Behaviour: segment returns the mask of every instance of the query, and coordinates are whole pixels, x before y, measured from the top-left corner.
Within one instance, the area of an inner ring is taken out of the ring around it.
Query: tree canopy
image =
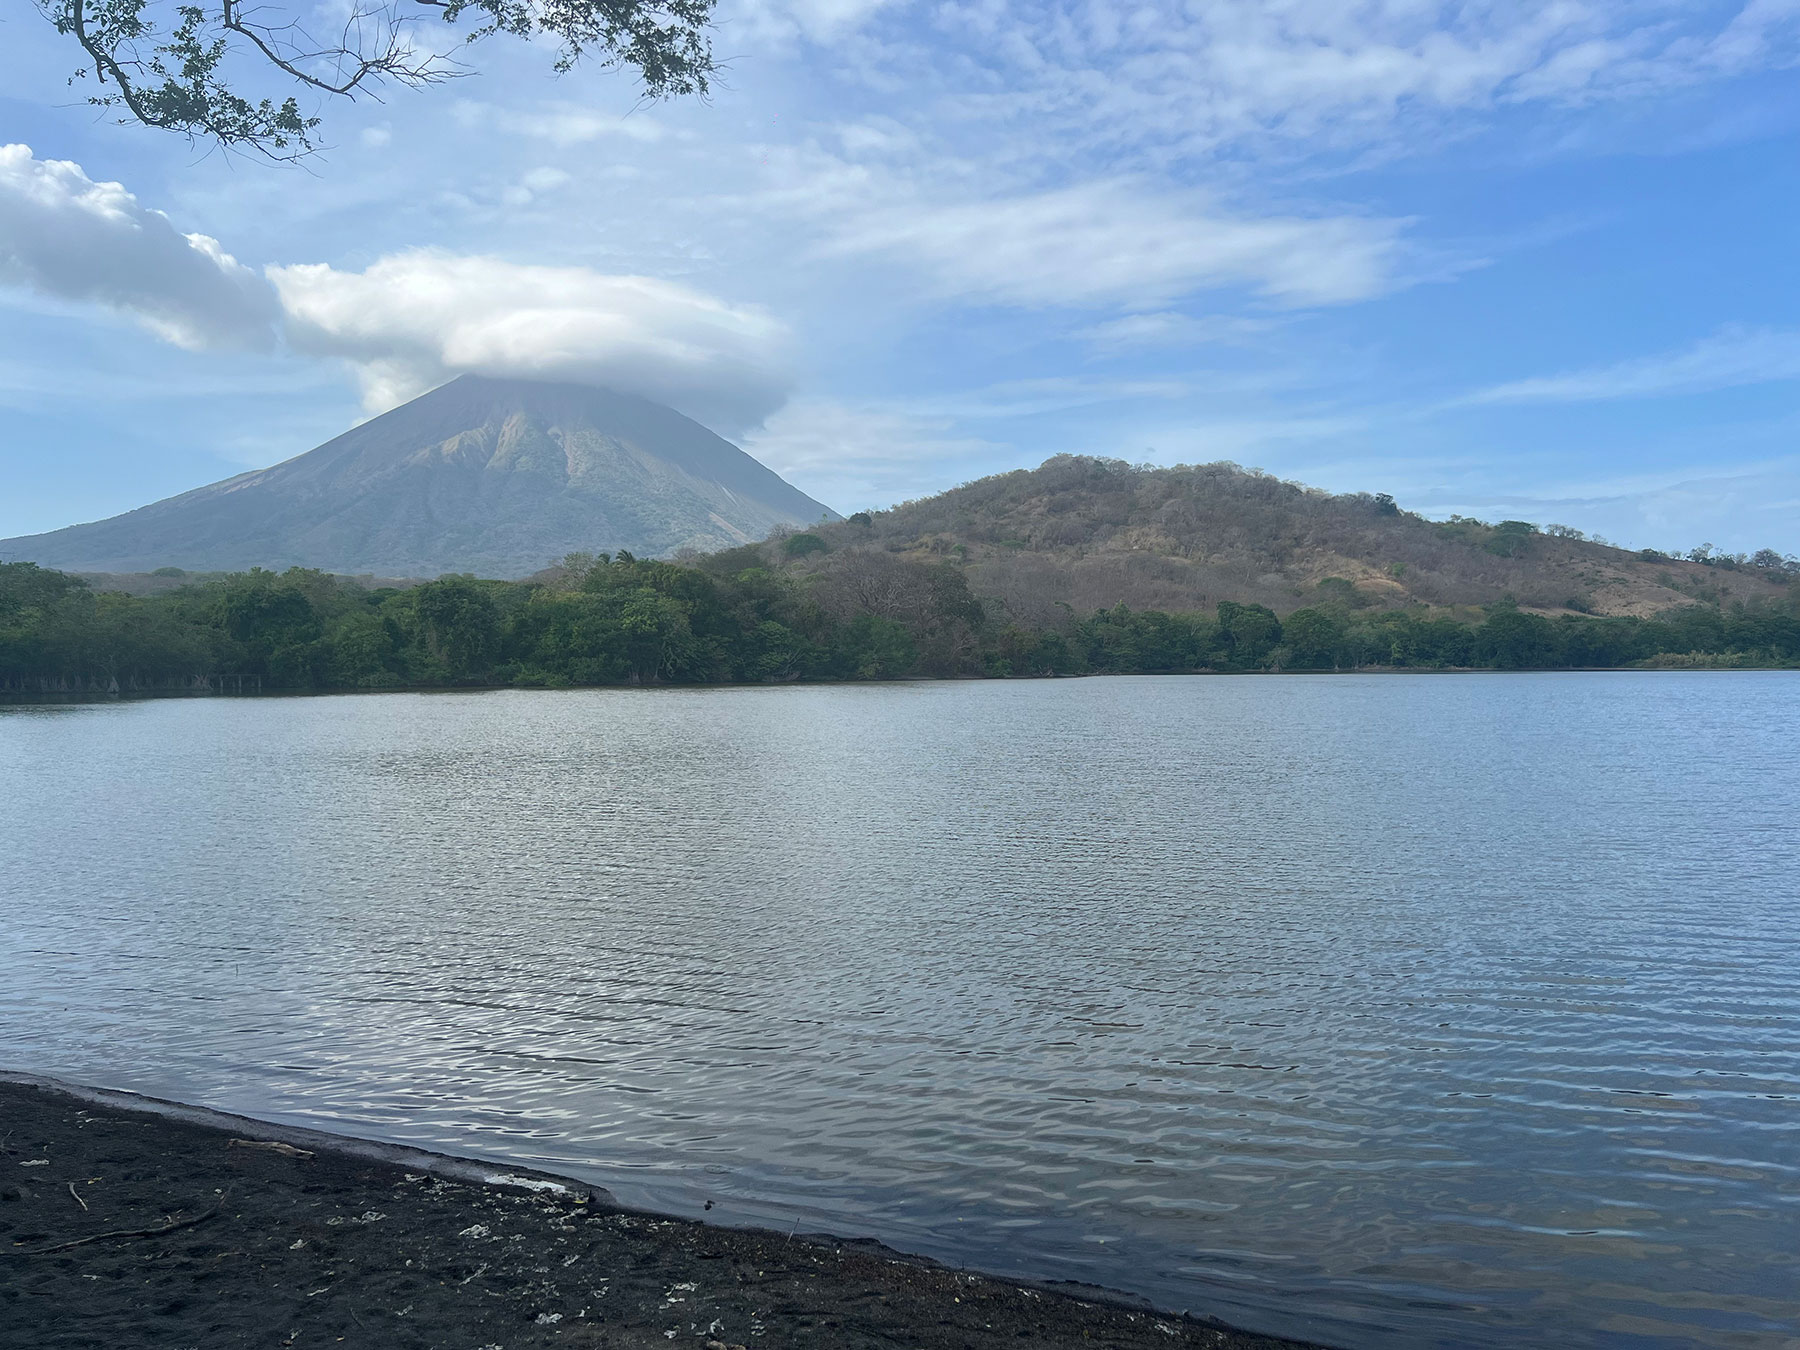
[[[742,683],[885,678],[1448,668],[1548,669],[1672,665],[1800,666],[1800,586],[1777,603],[1689,607],[1655,619],[1547,616],[1501,603],[1467,621],[1436,611],[1356,609],[1333,598],[1279,617],[1266,607],[1225,601],[1210,613],[1170,613],[1117,606],[1043,627],[1026,624],[972,593],[955,565],[840,550],[807,576],[759,566],[752,548],[681,564],[619,556],[574,556],[545,578],[513,583],[452,575],[412,587],[370,589],[354,581],[304,569],[200,577],[151,597],[95,590],[82,580],[26,563],[0,564],[0,697],[80,696],[250,688],[277,690]]]
[[[648,98],[706,94],[717,71],[709,32],[715,0],[383,0],[353,4],[333,32],[317,28],[317,15],[298,5],[272,0],[250,6],[226,0],[37,0],[56,30],[77,43],[83,55],[70,83],[91,82],[90,102],[132,121],[224,147],[251,149],[277,159],[297,158],[318,148],[321,117],[311,109],[324,100],[374,95],[384,86],[419,87],[467,73],[450,51],[498,35],[551,38],[556,45],[555,69],[562,74],[584,60],[634,69]],[[448,27],[468,20],[454,43],[437,40],[426,24]]]

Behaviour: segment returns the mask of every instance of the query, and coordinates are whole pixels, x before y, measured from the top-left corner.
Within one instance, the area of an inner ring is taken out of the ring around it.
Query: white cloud
[[[540,166],[527,172],[520,180],[522,185],[534,192],[547,192],[561,187],[572,181],[572,175],[566,171],[552,166]]]
[[[280,333],[296,352],[347,360],[357,372],[370,411],[391,407],[462,373],[567,380],[607,386],[667,403],[730,435],[758,424],[785,401],[790,387],[788,331],[763,310],[730,304],[683,285],[643,276],[603,274],[584,267],[525,266],[493,258],[424,250],[388,255],[359,273],[317,263],[270,267],[261,275],[237,262],[207,235],[182,235],[162,213],[144,207],[118,183],[95,183],[74,163],[37,160],[25,146],[0,146],[0,282],[54,301],[100,303],[127,313],[173,344],[193,350],[272,350]],[[565,170],[545,165],[523,173],[516,188],[527,196],[559,189],[570,180]]]
[[[1532,378],[1501,384],[1473,394],[1458,402],[1469,404],[1565,403],[1692,394],[1770,382],[1800,379],[1800,332],[1730,327],[1679,352],[1665,353],[1553,376]]]
[[[347,272],[319,263],[268,269],[288,314],[290,339],[300,350],[348,359],[358,371],[371,412],[391,407],[461,373],[566,380],[606,386],[666,403],[729,435],[758,424],[785,401],[790,385],[787,330],[760,309],[733,306],[693,289],[648,277],[605,275],[581,267],[544,267],[423,250],[385,256],[362,272]]]
[[[1508,103],[1564,105],[1643,97],[1753,69],[1793,65],[1800,8],[1791,0],[1751,0],[1741,7],[1662,0],[1217,0],[1196,6],[1188,0],[1053,0],[1033,6],[1007,6],[987,0],[947,0],[932,12],[940,36],[960,49],[947,77],[915,65],[942,55],[892,34],[863,48],[871,80],[903,76],[948,88],[945,106],[976,135],[1007,129],[1066,158],[1079,146],[1115,163],[1155,162],[1247,144],[1298,155],[1379,144],[1403,133],[1432,140],[1447,132],[1446,116],[1483,114]]]
[[[725,16],[728,31],[743,31],[760,43],[771,46],[787,45],[801,39],[820,44],[826,44],[846,37],[893,4],[895,0],[740,0]]]
[[[96,303],[129,315],[168,341],[188,349],[260,350],[274,346],[278,309],[273,292],[262,277],[227,254],[216,240],[202,234],[182,234],[164,214],[145,207],[119,183],[93,181],[73,162],[37,159],[25,144],[0,145],[0,283],[61,300]]]
[[[490,128],[545,141],[560,147],[578,146],[610,137],[643,144],[658,144],[671,134],[664,124],[638,111],[627,115],[606,114],[574,103],[549,103],[530,109],[517,109],[469,100],[460,100],[451,106],[451,116],[465,129]]]
[[[564,170],[549,166],[541,166],[524,173],[517,182],[504,189],[500,195],[500,200],[506,205],[516,207],[528,206],[538,198],[568,185],[572,180],[572,175]]]
[[[1187,347],[1211,342],[1239,342],[1268,331],[1272,326],[1272,321],[1234,316],[1192,316],[1174,311],[1155,311],[1127,315],[1086,328],[1078,334],[1100,352],[1114,353],[1161,348]]]
[[[1340,304],[1380,295],[1396,283],[1399,221],[1345,216],[1233,218],[1192,197],[1152,193],[1125,182],[1091,182],[1049,192],[947,206],[892,207],[860,213],[823,248],[828,254],[871,254],[904,258],[928,272],[938,293],[960,299],[1026,305],[1155,304],[1208,288],[1245,287],[1281,305]]]
[[[1750,0],[1743,9],[1721,33],[1705,46],[1703,60],[1724,72],[1751,69],[1764,64],[1792,66],[1797,63],[1794,38],[1800,30],[1800,4],[1795,0]]]

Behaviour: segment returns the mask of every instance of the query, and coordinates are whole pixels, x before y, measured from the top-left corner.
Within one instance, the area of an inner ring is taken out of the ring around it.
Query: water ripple
[[[0,1059],[19,1065],[259,1114],[575,1171],[642,1203],[734,1221],[838,1228],[976,1266],[1127,1287],[1168,1306],[1349,1346],[1794,1347],[1800,1306],[1800,679],[1787,674],[1151,680],[203,702],[0,712]]]

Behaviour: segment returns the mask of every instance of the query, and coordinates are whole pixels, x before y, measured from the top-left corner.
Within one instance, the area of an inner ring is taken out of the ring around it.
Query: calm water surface
[[[1800,1343],[1800,676],[1771,674],[1190,678],[657,692],[628,691],[181,702],[0,711],[0,1064],[580,1174],[637,1203],[719,1219],[863,1234],[973,1267],[1125,1287],[1166,1306],[1348,1346],[1792,1346]]]

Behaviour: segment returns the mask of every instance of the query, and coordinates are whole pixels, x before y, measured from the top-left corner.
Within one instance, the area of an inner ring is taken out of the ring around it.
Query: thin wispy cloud
[[[1714,473],[1697,474],[1688,465],[1630,471],[1602,478],[1544,481],[1532,491],[1509,491],[1487,484],[1472,493],[1448,489],[1426,492],[1406,503],[1437,517],[1455,513],[1487,519],[1515,518],[1542,522],[1582,522],[1589,531],[1631,547],[1654,546],[1679,552],[1703,541],[1737,536],[1743,548],[1776,546],[1779,552],[1800,548],[1790,526],[1794,502],[1782,497],[1792,487],[1800,461],[1789,455],[1757,462],[1720,464]]]
[[[782,408],[741,442],[748,452],[813,495],[847,512],[864,507],[881,508],[917,494],[914,488],[922,474],[946,476],[957,482],[1009,465],[1015,453],[1011,446],[961,432],[954,418],[881,403],[802,397]]]
[[[1019,417],[1036,417],[1102,405],[1181,399],[1195,392],[1194,381],[1176,378],[1091,378],[1069,374],[1005,381],[964,392],[937,396],[924,404],[935,413],[978,422]]]
[[[1462,404],[1570,403],[1696,394],[1765,383],[1800,379],[1800,331],[1728,328],[1685,349],[1549,376],[1519,380],[1493,386],[1457,401]]]
[[[1397,284],[1400,221],[1349,217],[1235,217],[1198,198],[1149,192],[1134,183],[1092,182],[1047,193],[945,205],[901,206],[865,213],[842,224],[823,251],[888,257],[919,268],[939,295],[967,300],[1029,306],[1139,304],[1175,299],[1208,288],[1240,288],[1278,305],[1339,305],[1380,295]]]
[[[605,113],[576,104],[561,102],[538,105],[521,109],[464,99],[452,105],[451,116],[462,129],[492,128],[566,148],[609,139],[655,145],[670,138],[668,125],[640,111],[624,116]]]
[[[802,44],[824,44],[845,40],[883,10],[898,7],[898,0],[739,0],[726,8],[724,18],[728,33],[741,33],[758,46],[782,48]]]
[[[918,68],[933,55],[893,10],[871,10],[857,57],[868,80],[907,77],[941,93],[944,113],[985,138],[1015,130],[1014,151],[1028,154],[1032,142],[1065,157],[1074,148],[1153,161],[1252,145],[1281,154],[1365,146],[1399,135],[1440,136],[1444,117],[1480,116],[1504,105],[1578,104],[1639,98],[1754,68],[1785,65],[1792,61],[1798,16],[1787,0],[1751,0],[1749,4],[1607,3],[1603,0],[1528,0],[1393,4],[1390,0],[1217,0],[1201,8],[1170,0],[1133,4],[1075,2],[1013,7],[972,0],[936,7],[931,26],[957,44],[963,59],[943,71]]]
[[[1130,314],[1083,328],[1078,334],[1098,352],[1112,354],[1157,349],[1184,348],[1206,343],[1240,343],[1269,332],[1275,325],[1273,320],[1238,316],[1193,316],[1179,312],[1163,310]]]

